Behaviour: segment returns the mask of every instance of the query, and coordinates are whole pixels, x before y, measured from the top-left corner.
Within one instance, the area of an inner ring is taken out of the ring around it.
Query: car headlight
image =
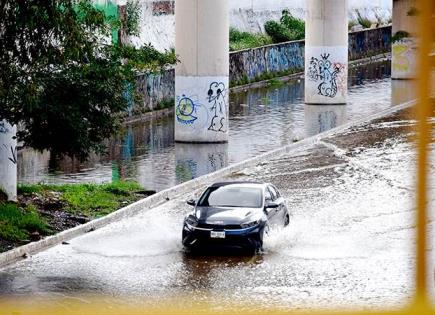
[[[246,223],[241,224],[241,227],[244,228],[248,228],[253,227],[259,224],[260,222],[260,220],[255,220],[257,221],[254,221]]]
[[[197,226],[198,223],[196,217],[192,216],[194,215],[188,215],[190,216],[186,217],[185,222],[188,226],[192,226],[193,227]]]

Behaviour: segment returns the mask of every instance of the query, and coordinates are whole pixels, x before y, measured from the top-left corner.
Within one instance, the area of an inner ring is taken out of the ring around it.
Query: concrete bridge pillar
[[[392,33],[392,72],[391,77],[394,79],[411,79],[416,77],[417,57],[417,37],[418,19],[417,0],[393,0]]]
[[[212,145],[208,144],[194,143],[176,143],[175,147],[176,169],[176,175],[177,183],[181,183],[216,171],[227,166],[228,164],[228,143],[216,143]]]
[[[0,190],[7,195],[8,200],[17,201],[17,149],[16,130],[16,126],[12,126],[4,120],[0,120]]]
[[[176,65],[175,92],[175,141],[184,142],[228,142],[228,116],[229,110],[228,106],[229,82],[229,13],[228,0],[177,0],[175,12],[176,20],[176,52],[180,62]]]
[[[310,104],[345,104],[347,100],[348,55],[348,0],[306,0],[307,5],[305,39],[305,103]]]

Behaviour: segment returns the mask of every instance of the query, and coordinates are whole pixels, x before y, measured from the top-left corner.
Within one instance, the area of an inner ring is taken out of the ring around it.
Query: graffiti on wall
[[[218,170],[226,166],[226,162],[225,155],[222,151],[221,153],[209,153],[208,158],[209,165],[211,169],[210,168],[210,172],[213,172]]]
[[[310,80],[319,83],[317,87],[318,89],[318,94],[327,97],[334,98],[339,90],[342,90],[346,83],[345,78],[346,66],[340,63],[334,63],[329,60],[330,54],[320,54],[320,59],[313,57],[311,58],[309,66],[307,75]]]
[[[225,132],[226,107],[225,96],[225,84],[221,82],[211,82],[208,92],[208,102],[212,105],[210,109],[213,115],[208,130],[212,131],[221,132]]]
[[[178,122],[182,124],[186,124],[187,125],[192,124],[198,119],[197,114],[197,110],[199,103],[197,106],[195,103],[191,98],[186,96],[187,95],[182,95],[182,96],[178,101],[176,108],[176,117]]]
[[[225,141],[227,136],[228,128],[228,94],[227,89],[228,81],[228,77],[201,77],[177,76],[175,110],[175,133],[180,141]]]
[[[8,158],[13,164],[17,164],[17,147],[15,146],[16,147],[11,146],[9,147],[5,144],[3,144],[4,149],[8,151],[10,156]]]
[[[8,133],[9,131],[9,129],[4,121],[0,121],[0,133]]]
[[[16,146],[3,143],[3,150],[7,151],[8,159],[14,164],[18,163],[17,162],[17,150]],[[4,121],[0,121],[0,134],[7,134],[10,132],[11,132],[10,125],[9,125]],[[10,138],[9,138],[6,143],[9,143]],[[8,136],[7,135],[5,136],[1,136],[8,138]],[[15,138],[16,137],[11,138],[14,140]]]
[[[154,1],[152,5],[152,12],[154,16],[167,15],[174,15],[175,11],[175,1]]]
[[[405,38],[400,40],[393,43],[392,48],[392,70],[399,72],[407,72],[411,70],[411,65],[413,61],[413,56],[415,55],[414,51],[415,49],[415,45],[413,39]]]

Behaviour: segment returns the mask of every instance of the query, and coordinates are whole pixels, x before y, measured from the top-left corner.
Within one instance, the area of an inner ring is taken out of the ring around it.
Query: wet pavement
[[[108,142],[109,151],[107,156],[92,156],[88,162],[82,163],[68,159],[57,161],[52,160],[49,153],[40,154],[29,150],[21,150],[19,154],[18,173],[19,181],[31,183],[43,182],[54,183],[77,182],[108,182],[119,179],[134,179],[147,189],[161,190],[221,168],[229,164],[235,163],[347,122],[352,121],[414,98],[415,86],[412,81],[390,80],[390,61],[384,61],[363,65],[350,69],[349,78],[349,101],[347,105],[330,106],[324,107],[304,105],[303,100],[304,83],[303,78],[297,78],[282,85],[276,85],[263,88],[241,90],[230,93],[230,139],[228,144],[206,145],[174,143],[174,120],[172,116],[165,118],[128,126],[121,136]]]
[[[197,195],[199,190],[172,200],[156,208],[72,240],[69,245],[59,245],[0,271],[0,294],[4,296],[28,296],[41,298],[74,297],[89,294],[102,294],[108,297],[105,304],[116,303],[113,297],[120,297],[141,303],[156,302],[169,298],[189,297],[185,301],[190,306],[204,302],[217,309],[236,303],[250,309],[322,307],[382,308],[400,307],[409,302],[413,292],[415,227],[414,218],[414,192],[416,158],[413,144],[415,123],[408,109],[394,115],[352,128],[319,141],[310,147],[293,152],[233,174],[226,179],[247,179],[271,182],[276,185],[287,200],[291,216],[290,227],[273,231],[265,240],[264,253],[253,256],[190,256],[180,247],[182,218],[192,209],[183,201]],[[428,251],[431,263],[430,294],[435,297],[433,275],[435,256],[431,242]],[[435,239],[433,202],[435,197],[432,189],[429,225],[430,240]],[[435,112],[431,120],[433,134],[430,150],[433,162],[435,157]],[[431,179],[430,186],[434,186],[435,167],[432,162],[430,166]]]

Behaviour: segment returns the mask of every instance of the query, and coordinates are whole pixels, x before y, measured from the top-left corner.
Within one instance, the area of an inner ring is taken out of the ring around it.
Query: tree
[[[90,0],[0,0],[0,102],[0,119],[19,126],[17,134],[18,140],[38,150],[49,150],[55,154],[65,154],[85,159],[92,150],[102,150],[101,142],[117,130],[120,115],[127,106],[126,87],[135,92],[135,78],[137,71],[162,68],[167,64],[175,62],[175,55],[171,53],[159,53],[150,44],[139,48],[120,45],[110,42],[110,36],[113,29],[127,23],[134,29],[134,20],[121,21],[113,17],[106,17],[104,12],[94,7]]]
[[[38,150],[47,149],[60,154],[74,155],[85,158],[91,150],[100,148],[101,141],[116,130],[117,117],[113,114],[122,112],[127,105],[124,94],[126,86],[134,87],[136,71],[163,66],[174,61],[172,55],[159,53],[149,45],[138,49],[130,47],[113,44],[108,41],[112,28],[120,22],[106,17],[103,12],[93,7],[89,0],[23,0],[17,1],[7,0],[0,3],[0,41],[0,117],[22,127],[18,133],[18,139]]]

